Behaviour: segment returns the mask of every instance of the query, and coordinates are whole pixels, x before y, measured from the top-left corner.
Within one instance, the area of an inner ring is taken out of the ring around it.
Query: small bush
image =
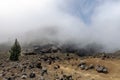
[[[19,59],[19,58],[21,51],[21,47],[18,41],[17,40],[16,38],[14,45],[12,46],[10,52],[9,50],[10,54],[10,57],[8,58],[12,61],[18,61]]]

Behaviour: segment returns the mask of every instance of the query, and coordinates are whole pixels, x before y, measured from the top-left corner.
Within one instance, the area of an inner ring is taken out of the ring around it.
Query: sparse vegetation
[[[66,56],[66,54],[60,53],[50,53],[44,54],[28,55],[20,56],[19,62],[12,62],[7,60],[8,57],[6,56],[9,56],[4,53],[0,53],[0,80],[36,80],[120,80],[120,75],[119,77],[120,72],[120,68],[119,66],[120,60],[118,59],[113,59],[107,58],[104,60],[103,60],[100,58],[94,58],[90,57],[84,58],[80,57],[77,55],[73,53],[70,53],[69,56]],[[107,75],[106,72],[106,71],[108,71]],[[51,64],[48,63],[50,62]],[[83,68],[85,69],[80,69]],[[102,73],[101,71],[102,69]],[[106,73],[103,73],[104,72]]]
[[[10,58],[8,58],[12,61],[18,61],[19,59],[20,54],[21,50],[21,47],[17,39],[16,38],[14,45],[12,46],[10,52],[9,50],[10,54]]]

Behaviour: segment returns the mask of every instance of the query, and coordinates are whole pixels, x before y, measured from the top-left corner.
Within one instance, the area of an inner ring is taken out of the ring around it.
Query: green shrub
[[[14,45],[12,46],[10,52],[9,50],[10,54],[10,57],[8,58],[12,61],[18,61],[19,59],[19,58],[21,51],[21,47],[18,41],[17,40],[16,38]]]

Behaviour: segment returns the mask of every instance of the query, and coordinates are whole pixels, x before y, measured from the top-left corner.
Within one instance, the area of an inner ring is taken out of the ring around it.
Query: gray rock
[[[42,69],[41,63],[36,63],[36,67],[40,69]]]
[[[54,66],[54,69],[59,69],[60,67],[61,66],[58,65]]]
[[[33,72],[31,73],[30,73],[29,77],[31,78],[35,78],[36,76],[37,75]]]
[[[87,66],[85,66],[85,70],[89,70],[89,67]]]
[[[41,71],[41,76],[44,76],[44,74],[48,74],[46,67],[45,69],[44,67]]]
[[[71,75],[63,75],[63,78],[59,79],[62,80],[73,80]]]
[[[31,69],[35,68],[34,64],[30,64],[29,67],[29,69]]]
[[[103,66],[97,65],[96,67],[96,71],[100,73],[108,73],[108,69],[107,68]]]
[[[94,65],[92,64],[90,64],[89,67],[89,69],[94,69]]]
[[[4,80],[15,80],[15,79],[11,77],[8,77],[4,78]]]
[[[27,74],[22,74],[21,79],[26,79],[27,78]]]
[[[84,70],[86,67],[86,65],[80,65],[81,70]]]

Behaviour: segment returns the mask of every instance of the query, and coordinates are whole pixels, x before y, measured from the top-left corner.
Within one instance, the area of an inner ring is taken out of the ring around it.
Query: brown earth
[[[1,53],[0,56],[0,74],[1,74],[4,70],[5,75],[3,76],[0,75],[0,79],[0,80],[4,80],[5,77],[16,76],[15,80],[22,80],[21,77],[23,73],[25,73],[27,74],[27,79],[24,80],[31,80],[29,77],[29,75],[32,71],[33,72],[36,74],[36,77],[32,79],[33,80],[40,80],[41,74],[41,70],[37,68],[29,69],[28,68],[24,71],[26,72],[21,72],[20,69],[20,67],[14,68],[13,67],[14,64],[23,65],[21,64],[28,63],[33,63],[40,62],[42,66],[46,68],[48,72],[48,74],[46,74],[43,76],[45,79],[46,80],[58,80],[54,78],[59,77],[63,75],[71,75],[73,79],[74,80],[120,80],[120,60],[118,59],[107,59],[103,60],[100,58],[96,58],[88,57],[86,58],[80,57],[74,54],[70,54],[70,55],[59,53],[55,53],[40,55],[33,55],[21,56],[19,61],[15,62],[8,61],[9,57],[8,53]],[[79,65],[81,61],[87,62],[86,63],[87,65],[92,64],[95,66],[98,65],[102,65],[108,68],[108,73],[106,74],[102,73],[98,73],[95,69],[87,70],[82,70],[77,66]],[[39,60],[41,57],[45,57],[46,56],[58,57],[61,59],[57,61],[57,60],[50,65],[47,62]],[[60,67],[59,69],[55,69],[53,68],[57,65],[61,66]],[[28,65],[26,66],[28,67]]]

